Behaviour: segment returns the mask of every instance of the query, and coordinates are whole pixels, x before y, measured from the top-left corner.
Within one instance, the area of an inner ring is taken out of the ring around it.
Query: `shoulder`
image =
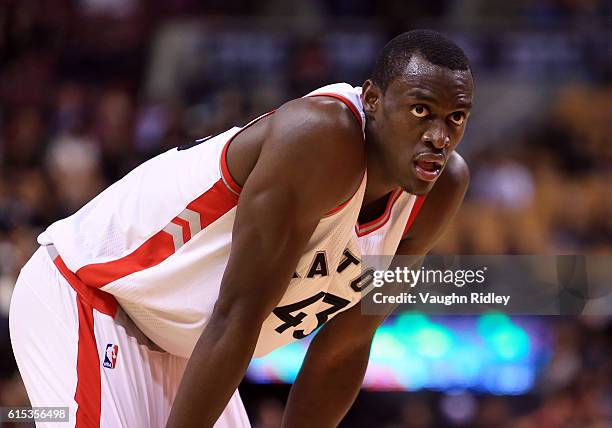
[[[270,131],[291,132],[290,137],[309,137],[318,141],[319,145],[333,149],[345,149],[357,154],[365,154],[365,143],[360,122],[349,106],[341,100],[327,96],[310,96],[290,101],[281,106],[272,116],[270,124]]]
[[[332,175],[338,180],[353,177],[362,176],[365,166],[365,142],[361,126],[348,106],[339,100],[328,97],[307,97],[291,101],[283,105],[272,115],[267,134],[261,151],[272,151],[289,159],[299,160],[298,165]]]
[[[260,154],[248,181],[252,181],[253,173],[265,178],[265,185],[271,188],[282,187],[283,191],[297,195],[307,203],[309,211],[330,210],[352,196],[359,187],[365,168],[365,146],[361,127],[348,107],[340,101],[327,97],[314,97],[297,99],[286,103],[270,116],[262,141]]]

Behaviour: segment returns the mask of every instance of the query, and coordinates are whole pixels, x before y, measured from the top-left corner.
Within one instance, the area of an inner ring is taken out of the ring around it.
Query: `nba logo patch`
[[[103,366],[107,368],[114,369],[116,365],[116,363],[118,352],[118,345],[108,344],[107,344],[104,357]]]

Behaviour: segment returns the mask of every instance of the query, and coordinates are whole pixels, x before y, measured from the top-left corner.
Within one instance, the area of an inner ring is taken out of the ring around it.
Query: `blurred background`
[[[176,145],[238,125],[325,84],[342,81],[359,85],[367,78],[379,48],[390,38],[409,29],[428,28],[443,31],[461,45],[472,62],[476,83],[476,102],[465,137],[458,150],[469,162],[473,177],[466,202],[435,252],[446,254],[611,254],[612,243],[612,0],[429,0],[423,3],[391,0],[1,0],[0,5],[0,406],[28,404],[16,369],[9,342],[7,315],[12,288],[20,268],[36,249],[36,236],[53,221],[71,214],[107,186],[145,160]],[[612,332],[610,317],[509,317],[492,313],[477,317],[430,317],[415,313],[394,317],[377,333],[364,389],[342,427],[432,427],[603,428],[612,426]],[[255,428],[278,428],[290,382],[298,371],[306,344],[301,343],[254,362],[240,390]]]

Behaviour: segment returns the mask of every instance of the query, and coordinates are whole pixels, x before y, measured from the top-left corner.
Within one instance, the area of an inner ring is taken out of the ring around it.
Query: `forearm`
[[[213,318],[198,341],[188,365],[186,369],[167,424],[167,428],[212,427],[220,415],[242,379],[254,352],[260,329],[234,317],[222,315]],[[249,324],[249,328],[244,327]]]
[[[291,390],[283,419],[283,428],[336,427],[348,411],[355,399],[360,389],[368,363],[370,348],[370,340],[347,353],[334,353],[332,349],[310,349],[299,375]]]
[[[252,222],[242,227],[239,233],[235,233],[232,245],[241,250],[231,254],[223,277],[219,296],[210,320],[193,350],[172,408],[167,427],[212,427],[218,418],[243,377],[253,354],[263,322],[273,309],[286,289],[311,229],[294,226],[288,219],[275,221],[275,227],[264,234],[262,225]],[[261,210],[255,210],[258,215]]]

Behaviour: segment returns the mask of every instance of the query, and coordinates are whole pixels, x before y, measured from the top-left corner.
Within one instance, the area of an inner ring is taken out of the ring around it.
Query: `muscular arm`
[[[372,339],[377,328],[394,308],[390,306],[385,309],[385,313],[380,315],[362,315],[360,305],[356,305],[348,310],[338,315],[325,325],[311,343],[301,370],[291,390],[282,425],[287,428],[328,427],[336,427],[349,409],[358,393],[367,367]],[[396,254],[401,255],[423,255],[430,251],[440,237],[461,204],[469,181],[468,167],[460,156],[455,154],[449,162],[444,172],[428,196],[416,220],[400,244]]]
[[[272,115],[258,159],[244,184],[237,208],[230,257],[222,281],[219,297],[210,320],[197,343],[186,369],[167,423],[167,427],[212,427],[240,382],[252,357],[262,324],[283,295],[301,255],[320,218],[328,211],[351,196],[359,185],[363,169],[363,155],[354,149],[362,138],[360,130],[345,107],[336,102],[313,100],[297,100],[286,105]],[[352,152],[347,156],[347,147],[353,147]]]

